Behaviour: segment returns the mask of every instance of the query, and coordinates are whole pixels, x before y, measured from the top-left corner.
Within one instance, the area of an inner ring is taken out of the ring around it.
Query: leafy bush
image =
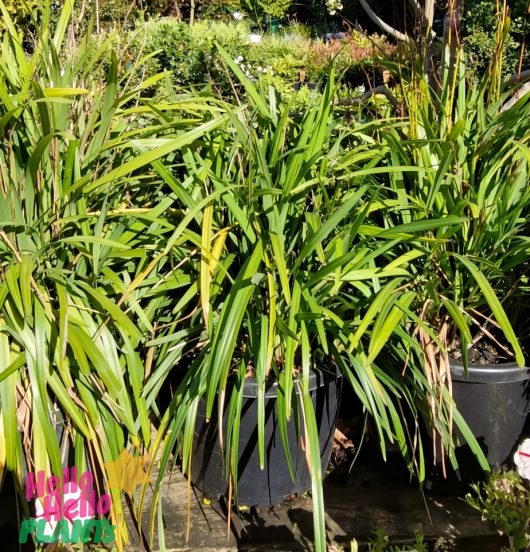
[[[384,38],[376,35],[369,37],[354,31],[350,37],[344,40],[325,43],[315,40],[308,52],[307,61],[308,73],[317,79],[325,75],[331,63],[335,64],[337,71],[345,74],[346,78],[359,68],[369,69],[377,65],[382,56],[391,57],[393,53],[393,49]]]
[[[530,542],[528,531],[530,520],[530,494],[525,482],[516,471],[509,470],[503,472],[497,471],[493,472],[486,482],[472,485],[473,493],[468,493],[465,498],[468,504],[480,512],[483,518],[493,522],[496,526],[500,533],[508,537],[510,545],[510,551],[516,552],[528,549]]]
[[[214,19],[231,19],[234,12],[241,11],[242,8],[240,0],[206,0],[198,2],[196,9],[198,17],[205,19],[209,18]]]
[[[260,22],[264,22],[265,18],[283,18],[294,0],[242,0],[241,2],[242,6],[249,15],[257,18]]]
[[[9,13],[12,19],[16,22],[21,22],[29,18],[30,14],[42,9],[45,4],[45,0],[26,0],[26,2],[22,2],[19,0],[4,0],[5,7]]]
[[[149,64],[148,69],[150,73],[154,74],[164,70],[170,72],[176,85],[187,85],[191,83],[197,83],[204,75],[204,53],[196,48],[188,24],[171,19],[151,20],[140,28],[140,32],[137,33],[133,49],[142,50],[144,54],[156,54]]]
[[[495,2],[487,0],[481,0],[471,4],[465,13],[463,20],[464,34],[464,46],[468,59],[468,70],[474,75],[482,75],[488,68],[492,54],[495,50],[495,40],[497,24],[497,10]],[[504,76],[515,73],[517,69],[521,44],[515,38],[511,31],[506,40],[503,55],[503,72]],[[516,27],[520,32],[523,25],[520,16]],[[512,21],[510,32],[514,27],[514,22]]]
[[[23,39],[25,45],[30,45],[35,31],[33,21],[40,18],[46,4],[47,0],[28,0],[24,3],[19,0],[4,0],[4,7],[15,25],[24,30]],[[63,0],[58,0],[54,2],[50,2],[52,11],[60,11]],[[0,32],[5,28],[6,22],[4,17],[0,17]]]
[[[222,95],[233,95],[233,76],[220,56],[216,44],[220,44],[231,56],[244,66],[243,72],[253,79],[262,78],[267,85],[273,85],[286,99],[293,95],[293,82],[318,82],[325,78],[332,62],[336,65],[338,72],[346,74],[346,82],[354,82],[356,67],[361,74],[361,66],[364,70],[376,67],[381,53],[391,55],[392,51],[386,42],[377,36],[369,39],[355,32],[347,41],[337,41],[327,44],[293,32],[294,26],[283,33],[264,35],[260,43],[254,44],[249,41],[250,27],[248,21],[233,23],[199,21],[192,27],[171,19],[152,20],[135,32],[132,55],[150,54],[154,56],[148,66],[150,72],[168,70],[175,85],[180,87],[212,85]]]

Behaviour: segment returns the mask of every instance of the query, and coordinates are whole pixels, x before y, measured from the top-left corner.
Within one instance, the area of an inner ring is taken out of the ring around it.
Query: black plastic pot
[[[240,428],[237,496],[239,504],[250,506],[269,506],[281,503],[286,496],[295,493],[305,493],[311,486],[311,479],[294,415],[288,423],[289,446],[295,474],[294,482],[290,475],[279,432],[276,406],[278,383],[276,382],[267,389],[265,399],[265,467],[261,471],[259,463],[257,428],[257,383],[253,378],[247,378],[244,389]],[[192,461],[192,482],[209,497],[218,497],[227,494],[228,483],[223,477],[222,466],[223,458],[219,444],[217,419],[206,422],[204,400],[198,406]],[[310,389],[318,426],[323,473],[329,462],[337,416],[342,382],[340,375],[323,370],[314,370],[310,376]],[[296,393],[296,404],[300,405],[300,397]],[[226,429],[226,409],[223,424]],[[299,407],[293,410],[300,412]],[[304,427],[299,423],[298,428]]]
[[[529,388],[530,368],[519,368],[515,363],[475,365],[469,364],[466,372],[462,364],[452,360],[450,364],[453,386],[453,396],[457,406],[484,451],[490,465],[496,467],[507,461],[523,429],[529,409]]]

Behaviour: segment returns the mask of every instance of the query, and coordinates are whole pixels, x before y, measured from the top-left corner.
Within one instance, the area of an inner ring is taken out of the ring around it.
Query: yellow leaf
[[[210,268],[210,241],[212,225],[213,209],[213,205],[208,205],[204,210],[202,225],[201,248],[200,281],[200,298],[204,321],[207,328],[208,326],[209,315],[210,307],[209,299],[210,293],[210,283],[211,279]]]
[[[122,490],[132,497],[135,489],[137,485],[142,485],[149,481],[149,476],[144,470],[144,466],[149,460],[149,456],[144,456],[132,457],[127,450],[123,449],[118,457],[115,461],[105,463],[104,465],[107,472],[109,489],[117,489]]]
[[[214,243],[210,260],[210,266],[209,270],[211,275],[213,275],[220,259],[221,255],[226,239],[228,233],[228,229],[223,229],[218,235]]]

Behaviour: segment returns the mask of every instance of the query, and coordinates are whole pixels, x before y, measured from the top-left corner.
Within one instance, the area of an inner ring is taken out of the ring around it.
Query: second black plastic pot
[[[312,485],[305,454],[302,448],[300,430],[303,426],[300,419],[297,425],[294,416],[288,423],[289,446],[295,475],[294,482],[290,474],[280,437],[276,405],[278,386],[277,381],[267,389],[265,399],[265,465],[262,471],[259,464],[257,418],[257,385],[255,379],[247,378],[244,388],[240,427],[237,495],[239,504],[249,506],[263,506],[280,504],[287,495],[305,493]],[[227,494],[228,483],[223,477],[223,458],[219,443],[217,420],[206,421],[204,400],[198,406],[192,460],[192,482],[209,497],[217,497]],[[336,373],[323,370],[314,370],[310,376],[310,391],[318,425],[322,467],[323,473],[329,462],[338,411],[342,379]],[[300,405],[300,398],[297,392],[295,401]],[[226,429],[226,409],[223,424]],[[293,410],[300,412],[300,407]]]
[[[467,372],[461,363],[452,360],[450,364],[453,387],[453,396],[457,407],[482,447],[490,465],[496,467],[508,460],[515,444],[520,436],[528,414],[530,369],[518,367],[515,363],[495,364],[468,364]]]

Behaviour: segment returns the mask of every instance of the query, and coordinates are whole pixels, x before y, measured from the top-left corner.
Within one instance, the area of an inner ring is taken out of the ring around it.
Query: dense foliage
[[[464,46],[468,56],[468,69],[477,75],[481,75],[487,69],[495,47],[497,20],[497,8],[495,2],[473,0],[465,3],[465,10],[463,21]],[[518,72],[520,60],[524,68],[530,61],[528,44],[530,36],[530,17],[527,0],[510,1],[511,8],[510,13],[511,18],[509,32],[507,37],[503,54],[503,69],[505,76]]]
[[[158,372],[148,359],[149,343],[167,299],[152,289],[152,283],[160,284],[178,254],[171,236],[179,219],[163,178],[155,169],[157,159],[170,156],[222,121],[214,108],[210,118],[204,102],[186,98],[151,109],[140,104],[144,88],[161,77],[154,76],[132,89],[133,75],[140,66],[123,70],[109,39],[95,45],[89,35],[73,50],[65,39],[70,10],[63,11],[53,38],[44,26],[31,58],[20,46],[20,36],[0,2],[0,8],[9,31],[0,48],[1,122],[3,138],[0,147],[0,471],[6,468],[16,474],[16,486],[23,495],[24,470],[59,474],[68,458],[74,458],[80,473],[87,469],[107,481],[104,463],[114,460],[125,446],[136,452],[150,445],[152,398],[142,395],[146,382]],[[120,489],[112,489],[111,519],[116,526],[118,547],[125,539]],[[63,69],[59,63],[67,48],[70,63]],[[31,429],[26,434],[19,423]]]
[[[151,454],[150,471],[161,468],[155,484],[155,506],[165,471],[178,456],[184,472],[189,473],[196,410],[202,399],[210,415],[216,402],[227,405],[231,418],[225,436],[225,475],[237,474],[239,416],[244,378],[250,375],[258,380],[258,446],[264,463],[264,392],[270,381],[278,381],[279,427],[294,415],[293,389],[300,386],[304,416],[298,419],[311,467],[316,551],[326,550],[320,450],[308,384],[311,367],[334,361],[357,396],[385,455],[389,443],[395,443],[421,481],[426,472],[425,426],[436,436],[436,446],[455,464],[454,449],[463,435],[486,470],[485,457],[451,400],[447,359],[488,333],[521,365],[525,361],[510,309],[528,295],[530,195],[527,178],[530,161],[530,95],[507,107],[511,91],[503,92],[501,60],[494,61],[477,87],[459,51],[455,68],[443,67],[440,89],[434,89],[414,66],[403,71],[381,110],[374,98],[337,105],[355,67],[373,69],[390,49],[384,40],[355,33],[346,40],[324,44],[290,28],[251,44],[251,24],[199,21],[193,27],[174,18],[153,20],[128,32],[86,34],[69,2],[62,11],[44,10],[31,47],[24,43],[20,11],[0,2],[5,30],[0,49],[0,470],[12,470],[20,492],[25,469],[59,474],[67,456],[108,483],[107,461],[115,460],[122,449]],[[110,1],[101,5],[100,17],[124,21],[132,5]],[[125,542],[120,490],[113,489],[112,521],[119,527],[117,546]],[[293,88],[318,80],[303,104]]]
[[[293,97],[293,84],[318,83],[323,82],[333,62],[345,86],[367,85],[381,75],[381,58],[384,54],[391,55],[392,50],[385,40],[377,36],[369,37],[356,32],[346,39],[327,44],[307,38],[297,26],[288,27],[283,33],[265,35],[257,45],[249,41],[250,28],[247,22],[235,24],[201,21],[191,27],[184,23],[166,18],[151,21],[137,29],[131,36],[130,56],[136,56],[154,54],[146,66],[149,73],[167,70],[173,82],[180,87],[194,86],[200,88],[208,85],[225,97],[232,96],[235,88],[242,94],[244,90],[234,81],[232,73],[220,55],[217,45],[221,45],[240,66],[248,77],[255,81],[261,80],[266,85],[273,85],[286,100]]]

